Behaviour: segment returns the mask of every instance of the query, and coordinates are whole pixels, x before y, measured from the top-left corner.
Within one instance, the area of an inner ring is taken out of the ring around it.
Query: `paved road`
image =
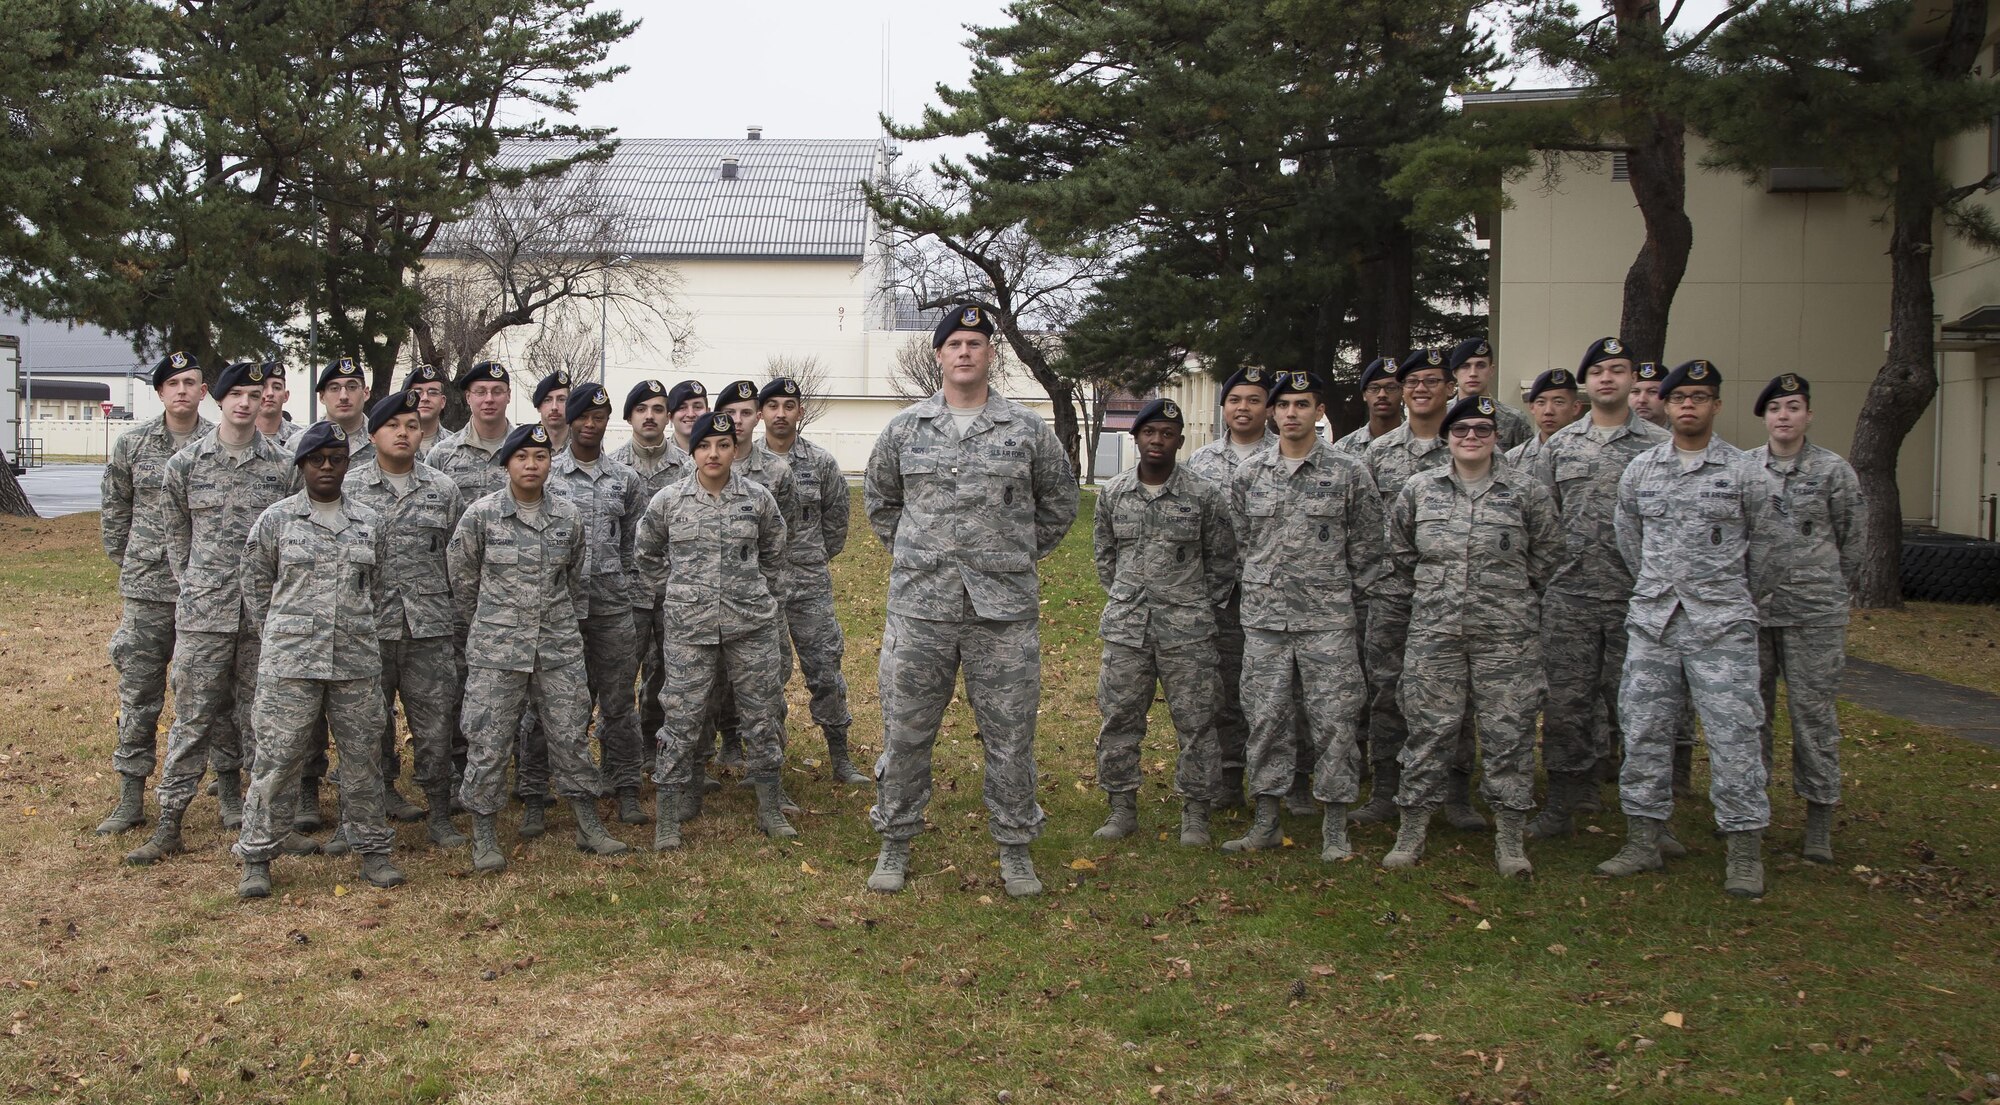
[[[1899,718],[1952,731],[1966,739],[2000,749],[2000,696],[1860,659],[1848,657],[1840,696],[1864,707]]]
[[[51,464],[29,470],[19,481],[30,501],[43,518],[48,518],[101,509],[100,484],[104,466],[93,464]]]

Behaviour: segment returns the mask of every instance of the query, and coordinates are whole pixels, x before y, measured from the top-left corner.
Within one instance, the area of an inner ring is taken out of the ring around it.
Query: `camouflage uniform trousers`
[[[514,748],[524,708],[531,702],[545,721],[550,735],[545,744],[557,791],[562,798],[587,801],[597,798],[602,778],[589,755],[586,732],[590,718],[590,695],[583,662],[579,660],[526,672],[469,665],[461,708],[462,723],[467,745],[467,763],[459,791],[460,802],[474,814],[494,815],[506,804],[505,772],[508,758]]]
[[[961,670],[984,755],[983,793],[992,838],[1000,845],[1030,844],[1040,833],[1046,816],[1036,800],[1037,775],[1033,749],[1041,686],[1039,625],[1036,619],[937,621],[889,612],[885,623],[878,678],[884,724],[884,748],[876,763],[877,797],[869,815],[872,828],[887,839],[907,840],[921,834],[933,789],[932,750]]]
[[[1164,647],[1150,639],[1144,648],[1104,641],[1097,700],[1103,720],[1097,742],[1097,783],[1109,793],[1134,793],[1141,787],[1141,748],[1156,684],[1162,689],[1179,742],[1174,786],[1183,797],[1197,801],[1214,801],[1218,787],[1220,768],[1213,723],[1218,692],[1217,657],[1212,639],[1202,639]]]
[[[1795,793],[1810,803],[1833,805],[1840,800],[1839,742],[1841,737],[1835,701],[1844,668],[1846,625],[1823,626],[1766,628],[1759,631],[1760,686],[1763,706],[1761,753],[1767,777],[1771,774],[1777,685],[1781,674],[1786,686],[1792,733],[1792,780]]]
[[[788,627],[789,642],[810,695],[810,716],[813,723],[823,728],[851,725],[847,686],[842,670],[845,645],[844,632],[835,612],[831,577],[825,565],[814,568],[786,567],[782,580],[783,619]]]
[[[740,750],[742,746],[741,720],[737,709],[733,682],[726,679],[718,679],[712,686],[702,734],[695,750],[699,760],[705,762],[714,752],[717,735],[721,734],[725,750]],[[781,686],[790,680],[794,660],[789,627],[780,631],[779,640],[781,664],[778,678]],[[782,725],[777,736],[781,765],[783,754],[789,743],[789,733]],[[782,601],[779,608],[779,622],[784,623],[788,614]]]
[[[168,751],[156,792],[162,811],[183,811],[189,806],[208,766],[219,773],[238,771],[253,763],[256,745],[252,708],[256,688],[260,641],[254,633],[178,632],[172,664],[172,683],[177,715],[168,736]]]
[[[1244,632],[1240,622],[1240,598],[1233,593],[1228,603],[1216,611],[1217,630],[1214,640],[1218,655],[1220,679],[1214,725],[1220,766],[1225,769],[1244,767],[1248,732],[1240,697],[1244,642]]]
[[[1360,672],[1366,682],[1365,717],[1369,761],[1373,770],[1379,774],[1391,764],[1398,763],[1410,731],[1401,703],[1400,691],[1412,603],[1408,598],[1379,597],[1358,608],[1367,618],[1360,659]],[[1451,768],[1470,774],[1473,767],[1474,722],[1470,713],[1462,721]]]
[[[1288,793],[1295,771],[1312,774],[1312,797],[1321,802],[1353,803],[1358,793],[1360,764],[1358,731],[1367,693],[1353,632],[1347,629],[1276,631],[1246,628],[1242,697],[1249,727],[1247,783],[1252,796],[1275,797]],[[1302,705],[1313,747],[1302,755],[1296,741],[1295,718]]]
[[[1551,774],[1593,771],[1600,760],[1611,754],[1621,736],[1616,702],[1627,653],[1626,602],[1579,596],[1550,590],[1543,595],[1541,645],[1547,689],[1542,738],[1543,767]]]
[[[380,641],[382,657],[381,693],[384,708],[383,727],[388,736],[381,761],[385,781],[394,782],[395,760],[386,751],[394,746],[395,702],[399,696],[412,738],[416,784],[426,794],[446,789],[453,783],[451,743],[460,686],[460,666],[452,638],[440,637]]]
[[[1434,808],[1446,801],[1446,777],[1458,754],[1458,743],[1468,714],[1474,719],[1483,769],[1481,796],[1490,808],[1525,811],[1534,809],[1535,717],[1543,700],[1545,677],[1536,639],[1477,640],[1419,632],[1408,639],[1399,693],[1409,732],[1400,760],[1402,770],[1396,802],[1400,806]]]
[[[632,610],[637,636],[639,689],[637,703],[637,722],[641,740],[642,772],[650,775],[654,769],[658,735],[664,722],[660,697],[665,681],[663,658],[665,619],[663,608],[657,604],[649,608]]]
[[[636,624],[629,611],[621,614],[593,615],[580,623],[585,650],[585,672],[589,693],[597,713],[596,735],[600,752],[599,760],[604,784],[612,789],[637,789],[643,781],[643,759],[635,702],[628,690],[636,680],[639,642]],[[531,703],[518,732],[517,788],[523,797],[548,797],[550,765],[547,734],[537,707]]]
[[[340,789],[342,833],[357,853],[388,855],[395,837],[386,820],[384,785],[379,754],[384,702],[380,679],[318,680],[268,676],[259,680],[252,716],[254,729],[260,736],[259,752],[245,799],[243,827],[234,853],[248,862],[268,862],[278,853],[280,841],[290,832],[302,773],[314,750],[314,731],[322,716],[327,720],[338,756],[336,779]]]
[[[113,763],[116,772],[142,780],[152,774],[157,764],[158,724],[166,697],[169,665],[175,645],[176,603],[124,598],[121,621],[109,644],[109,656],[118,676],[119,715],[118,744]]]
[[[1676,610],[1658,639],[1636,627],[1629,627],[1627,653],[1619,695],[1619,715],[1624,726],[1625,756],[1620,775],[1620,799],[1624,814],[1665,820],[1673,813],[1672,756],[1682,715],[1691,700],[1708,736],[1711,770],[1710,795],[1718,827],[1727,832],[1761,830],[1769,824],[1768,778],[1762,759],[1759,734],[1763,710],[1758,691],[1757,629],[1749,620],[1718,627],[1694,627],[1683,610]]]
[[[711,724],[716,684],[731,685],[742,737],[746,772],[751,778],[776,777],[783,763],[781,739],[787,711],[784,693],[786,666],[782,646],[785,629],[780,619],[741,636],[721,642],[690,642],[670,635],[663,643],[663,663],[671,675],[660,700],[664,721],[659,734],[653,779],[658,786],[681,789],[691,785],[695,766],[704,753],[705,738],[713,738]]]

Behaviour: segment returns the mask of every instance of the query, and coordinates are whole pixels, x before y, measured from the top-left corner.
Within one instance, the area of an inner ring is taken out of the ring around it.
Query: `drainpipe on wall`
[[[1932,477],[1933,491],[1930,524],[1933,529],[1941,529],[1941,506],[1942,496],[1941,477],[1942,455],[1942,406],[1934,401],[1933,436],[1933,462]],[[1943,354],[1934,351],[1934,371],[1942,381]]]

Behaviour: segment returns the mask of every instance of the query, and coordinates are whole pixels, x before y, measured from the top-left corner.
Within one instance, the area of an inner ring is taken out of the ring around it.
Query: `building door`
[[[1982,528],[1981,536],[1993,539],[2000,534],[2000,520],[1996,518],[1996,512],[2000,512],[2000,376],[1988,376],[1982,379],[1982,411],[1980,505],[1979,517]]]

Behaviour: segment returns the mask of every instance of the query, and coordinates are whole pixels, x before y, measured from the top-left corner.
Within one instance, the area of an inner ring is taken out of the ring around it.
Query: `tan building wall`
[[[1745,449],[1762,443],[1765,435],[1750,410],[1756,394],[1773,374],[1798,371],[1814,383],[1814,441],[1846,454],[1866,388],[1882,362],[1889,301],[1886,227],[1877,223],[1879,203],[1840,193],[1771,193],[1735,174],[1690,169],[1687,208],[1695,232],[1690,262],[1669,319],[1667,362],[1703,357],[1716,362],[1728,379],[1718,431]],[[1513,403],[1536,374],[1550,367],[1573,368],[1589,342],[1617,330],[1625,274],[1643,240],[1643,226],[1627,182],[1613,179],[1613,161],[1606,157],[1594,169],[1569,164],[1557,186],[1546,190],[1538,172],[1508,186],[1509,206],[1492,225],[1492,311],[1505,397]],[[1907,440],[1898,471],[1906,517],[1915,522],[1932,522],[1936,428],[1928,415]],[[1690,137],[1687,161],[1694,167],[1705,152],[1701,141]]]
[[[1941,226],[1937,229],[1933,282],[1935,313],[1940,323],[1939,393],[1932,412],[1939,422],[1939,478],[1936,499],[1940,529],[1986,536],[1994,531],[1994,496],[2000,496],[2000,332],[1971,333],[1958,331],[1953,325],[1985,307],[2000,313],[2000,255],[1958,239]],[[1995,167],[1996,138],[1989,129],[1964,133],[1941,152],[1948,180],[1958,182],[1979,180]],[[1992,80],[1995,44],[2000,38],[2000,26],[1989,14],[1989,38],[1981,56],[1989,60],[1984,75]],[[2000,217],[2000,191],[1978,195],[1976,202]]]

